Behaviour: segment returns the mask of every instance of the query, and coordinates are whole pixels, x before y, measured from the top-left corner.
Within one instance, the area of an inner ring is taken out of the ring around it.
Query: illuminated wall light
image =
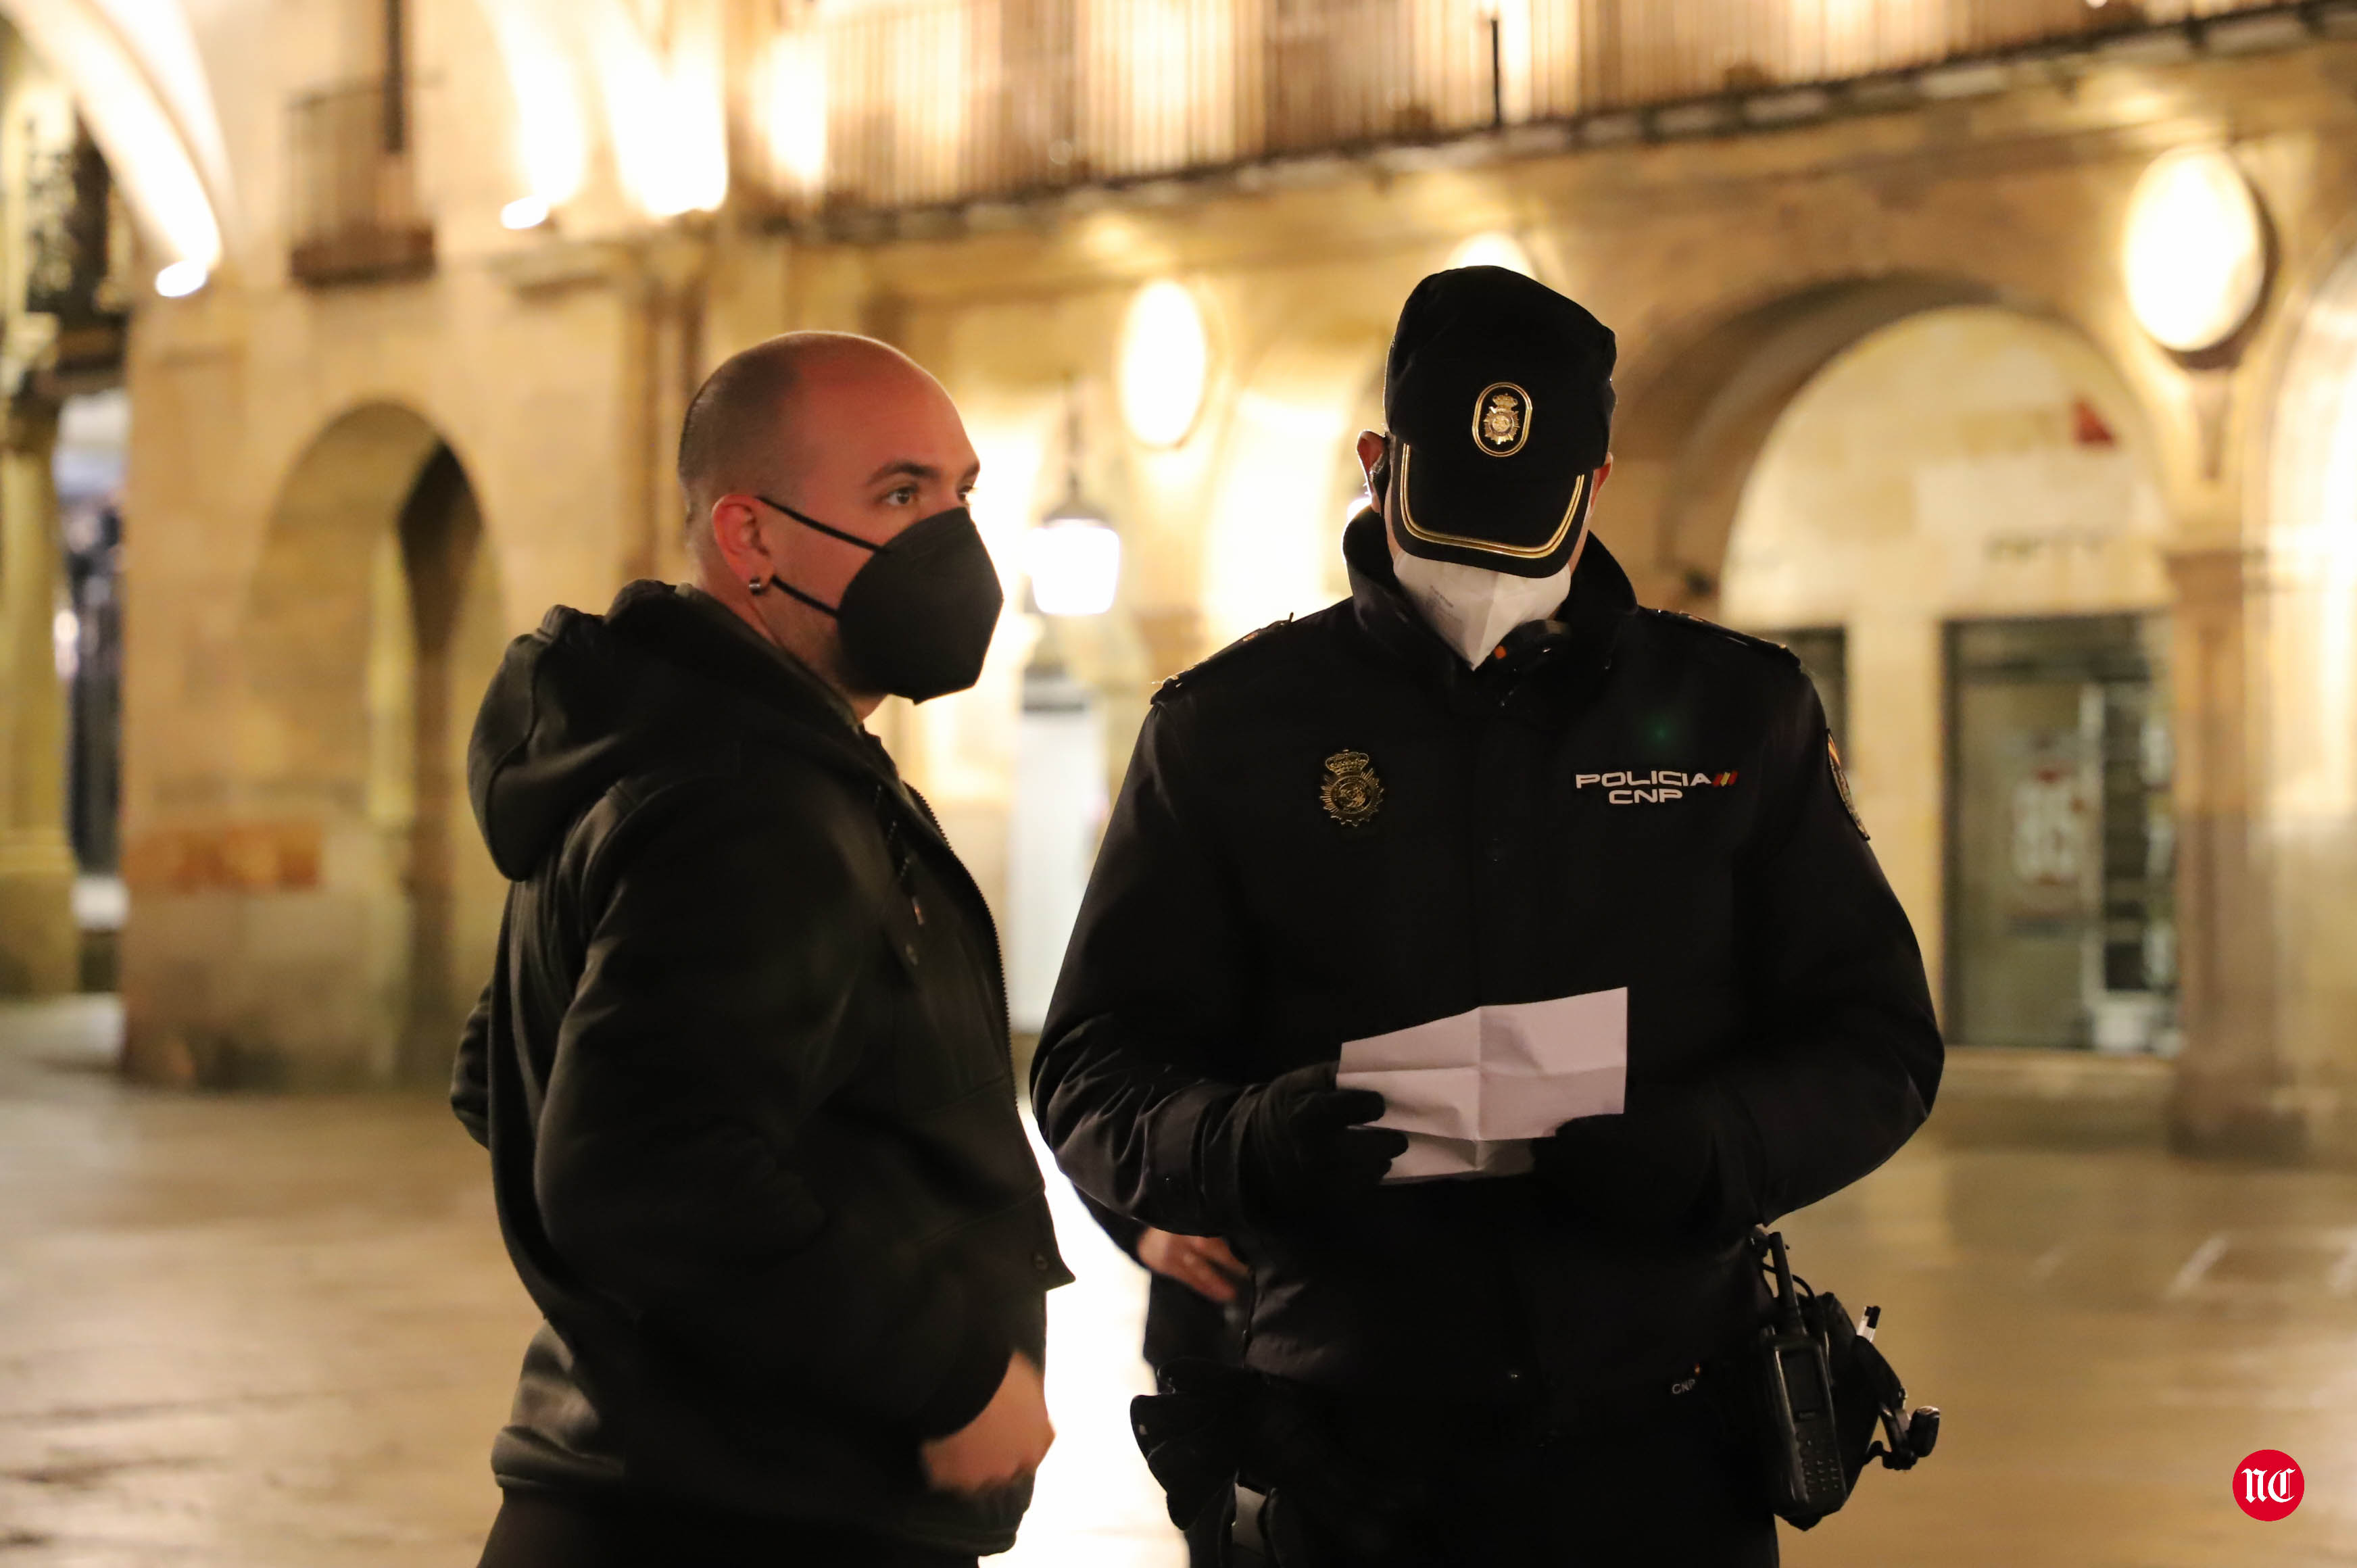
[[[1446,265],[1450,268],[1481,265],[1496,266],[1535,279],[1536,273],[1527,251],[1512,235],[1499,231],[1488,231],[1472,236],[1460,243],[1451,253]]]
[[[83,6],[102,16],[124,49],[135,59],[171,119],[214,199],[225,209],[233,208],[233,177],[204,59],[196,40],[186,0],[82,0]],[[55,0],[12,0],[8,12],[53,8]]]
[[[1042,615],[1060,617],[1091,617],[1104,614],[1112,606],[1119,585],[1122,542],[1102,508],[1083,499],[1081,477],[1084,464],[1085,409],[1077,381],[1066,389],[1065,476],[1064,499],[1022,538],[1022,565],[1030,583],[1033,606]]]
[[[156,274],[155,286],[160,295],[169,298],[184,297],[194,294],[204,287],[209,280],[209,269],[199,263],[183,260],[165,266]]]
[[[514,101],[520,161],[528,190],[553,208],[576,196],[585,181],[588,159],[588,131],[584,113],[578,65],[563,42],[565,24],[533,0],[500,0],[488,8]]]
[[[726,102],[717,29],[708,22],[675,31],[665,58],[660,59],[643,32],[616,0],[592,0],[586,11],[621,180],[643,210],[656,219],[716,209],[726,199],[728,177]]]
[[[1209,381],[1210,341],[1202,312],[1192,292],[1173,281],[1162,280],[1146,285],[1133,298],[1125,316],[1121,336],[1117,375],[1119,403],[1126,425],[1136,438],[1151,446],[1175,447],[1188,438],[1202,409]]]
[[[1476,47],[1480,52],[1480,86],[1486,98],[1494,90],[1493,107],[1501,124],[1519,124],[1531,119],[1534,112],[1534,6],[1539,0],[1476,0],[1475,12],[1481,28]]]
[[[1101,519],[1084,512],[1067,514],[1059,511],[1023,536],[1022,564],[1031,585],[1033,601],[1041,614],[1060,617],[1101,616],[1112,607],[1119,584],[1122,553],[1120,535]]]
[[[2267,266],[2266,235],[2256,199],[2239,169],[2222,149],[2185,147],[2161,156],[2145,171],[2132,193],[2123,244],[2123,268],[2130,306],[2139,324],[2157,342],[2179,352],[2198,352],[2225,342],[2250,319],[2264,295]]]
[[[771,45],[765,128],[770,153],[779,173],[796,189],[814,194],[823,188],[826,164],[828,102],[823,33],[813,31],[778,33]]]
[[[552,214],[548,201],[540,196],[533,195],[518,199],[506,204],[500,210],[500,220],[503,227],[512,231],[528,231],[547,223]]]
[[[1236,0],[1192,0],[1186,5],[1161,3],[1124,6],[1121,24],[1098,48],[1108,48],[1107,77],[1122,83],[1120,91],[1086,94],[1076,130],[1082,147],[1126,146],[1137,149],[1142,166],[1224,163],[1236,157],[1235,81],[1247,76],[1233,57],[1247,21],[1236,13]],[[1215,69],[1168,70],[1168,61],[1203,59],[1215,49],[1221,64]]]
[[[1945,51],[1944,16],[1940,7],[1921,3],[1897,8],[1881,0],[1821,0],[1826,79],[1872,73],[1889,57],[1920,51],[1935,55]]]

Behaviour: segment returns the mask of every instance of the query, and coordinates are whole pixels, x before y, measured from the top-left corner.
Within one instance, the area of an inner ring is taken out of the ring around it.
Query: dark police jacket
[[[642,582],[625,589],[604,618],[560,607],[511,647],[482,707],[469,757],[470,791],[494,859],[513,883],[495,973],[462,1047],[452,1098],[460,1117],[491,1152],[497,1207],[510,1253],[547,1325],[533,1342],[493,1467],[505,1485],[632,1489],[735,1510],[844,1524],[977,1553],[1004,1550],[1025,1504],[1020,1493],[974,1502],[925,1488],[918,1444],[966,1424],[996,1391],[1011,1349],[1041,1356],[1045,1290],[1068,1280],[1015,1101],[998,950],[985,905],[925,808],[839,700],[707,598]]]
[[[1207,1360],[1232,1366],[1241,1359],[1244,1328],[1250,1310],[1249,1281],[1241,1282],[1236,1299],[1224,1304],[1209,1299],[1178,1279],[1150,1271],[1141,1353],[1148,1368],[1158,1372],[1166,1364],[1181,1359]],[[1135,1263],[1146,1266],[1139,1252],[1146,1226],[1080,1193],[1082,1204],[1114,1244]]]
[[[1476,673],[1429,631],[1396,585],[1378,518],[1363,513],[1345,535],[1353,598],[1260,633],[1166,685],[1151,708],[1096,865],[1032,1072],[1041,1130],[1080,1189],[1114,1210],[1163,1230],[1233,1236],[1255,1270],[1248,1366],[1338,1390],[1443,1400],[1567,1399],[1674,1377],[1738,1342],[1758,1299],[1741,1228],[1829,1195],[1883,1163],[1926,1118],[1943,1056],[1914,938],[1846,802],[1812,683],[1787,651],[1684,617],[1641,609],[1619,564],[1591,539],[1558,623],[1522,628]],[[1570,1217],[1529,1176],[1391,1185],[1325,1223],[1271,1229],[1239,1206],[1222,1111],[1243,1084],[1338,1057],[1342,1043],[1467,1011],[1629,987],[1629,1102],[1676,1093],[1703,1107],[1717,1135],[1726,1223],[1710,1233],[1630,1240]],[[1351,825],[1329,812],[1334,757],[1360,753],[1382,790],[1374,814]]]

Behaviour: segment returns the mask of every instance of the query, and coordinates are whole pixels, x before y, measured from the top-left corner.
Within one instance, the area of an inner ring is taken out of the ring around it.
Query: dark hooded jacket
[[[1476,672],[1428,629],[1396,585],[1378,517],[1362,513],[1345,534],[1353,598],[1259,633],[1166,685],[1152,705],[1109,825],[1032,1069],[1040,1129],[1081,1191],[1133,1223],[1232,1238],[1254,1272],[1247,1366],[1346,1393],[1509,1404],[1654,1389],[1740,1344],[1759,1303],[1745,1228],[1832,1193],[1885,1161],[1926,1118],[1943,1055],[1916,943],[1849,808],[1810,680],[1787,650],[1684,617],[1640,608],[1619,564],[1592,539],[1558,620],[1522,628]],[[1711,1222],[1687,1230],[1623,1233],[1525,1176],[1391,1185],[1315,1223],[1257,1212],[1239,1176],[1239,1087],[1337,1058],[1343,1044],[1468,1011],[1628,987],[1628,1125],[1660,1111],[1708,1133]],[[1331,760],[1355,752],[1382,791],[1372,813],[1338,821]]]
[[[462,1046],[452,1097],[459,1117],[491,1153],[498,1214],[511,1258],[547,1322],[528,1350],[511,1420],[493,1446],[494,1471],[509,1486],[638,1491],[738,1511],[849,1526],[963,1552],[1004,1550],[1027,1498],[961,1499],[924,1487],[918,1445],[966,1424],[996,1391],[1011,1350],[1042,1356],[1045,1290],[1068,1281],[1015,1100],[997,941],[985,905],[924,805],[834,693],[703,596],[639,582],[602,618],[561,607],[510,649],[479,717],[468,765],[473,803],[495,862],[512,883],[495,972]]]

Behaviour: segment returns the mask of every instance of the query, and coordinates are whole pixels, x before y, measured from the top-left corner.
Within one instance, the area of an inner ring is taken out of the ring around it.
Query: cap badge
[[[1488,455],[1504,456],[1520,451],[1527,439],[1533,408],[1528,392],[1516,384],[1501,381],[1484,388],[1477,399],[1472,427],[1477,446]]]
[[[1371,768],[1371,759],[1366,754],[1345,750],[1325,759],[1326,776],[1318,797],[1325,811],[1336,822],[1347,827],[1356,827],[1371,822],[1381,809],[1384,795],[1383,785]]]

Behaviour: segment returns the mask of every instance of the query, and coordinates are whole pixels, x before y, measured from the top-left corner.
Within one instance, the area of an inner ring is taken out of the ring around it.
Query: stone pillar
[[[2255,552],[2231,546],[2175,553],[2169,562],[2176,592],[2170,655],[2176,739],[2177,886],[2181,1021],[2185,1037],[2171,1106],[2172,1140],[2185,1152],[2297,1160],[2306,1154],[2305,1122],[2277,1036],[2274,991],[2276,922],[2264,832],[2259,727],[2254,721],[2265,618],[2265,562]]]
[[[39,995],[70,992],[79,981],[79,936],[70,907],[74,864],[65,827],[66,707],[55,664],[53,621],[60,597],[61,562],[58,505],[50,469],[59,413],[55,403],[21,393],[9,402],[0,448],[0,994]]]
[[[1873,837],[1871,847],[1914,928],[1932,992],[1944,1016],[1946,1005],[1945,768],[1943,647],[1940,623],[1921,613],[1862,611],[1850,618],[1846,649],[1849,722],[1845,760],[1861,816]]]

